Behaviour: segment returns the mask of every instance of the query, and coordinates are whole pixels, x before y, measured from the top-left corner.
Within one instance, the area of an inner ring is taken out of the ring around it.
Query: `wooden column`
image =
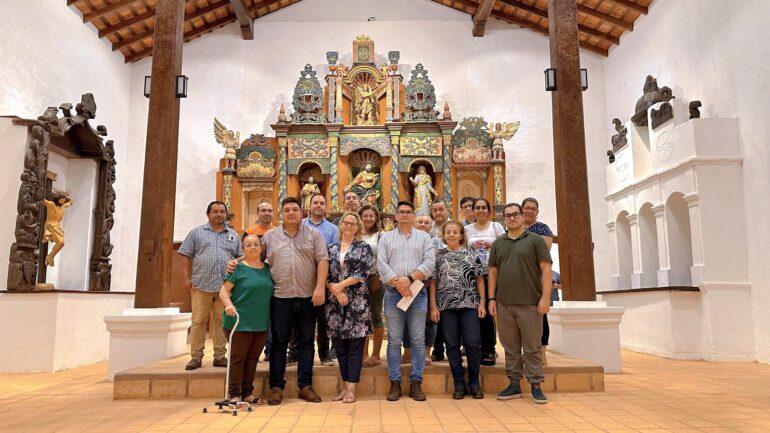
[[[155,20],[151,88],[149,105],[139,245],[136,285],[135,308],[151,308],[168,306],[170,298],[173,245],[180,101],[176,94],[175,83],[177,75],[181,75],[185,0],[164,0],[157,3]]]
[[[575,0],[549,0],[548,13],[551,67],[556,69],[556,91],[552,92],[555,177],[560,268],[565,300],[582,301],[593,301],[596,297],[587,173],[583,108],[580,72],[579,46],[576,4]]]

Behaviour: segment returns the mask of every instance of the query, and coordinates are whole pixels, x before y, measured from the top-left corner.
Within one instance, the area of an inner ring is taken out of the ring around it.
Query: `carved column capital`
[[[631,225],[637,225],[638,223],[638,214],[635,213],[633,214],[626,215],[626,219],[629,223]]]
[[[689,209],[690,208],[698,205],[699,199],[699,194],[700,193],[697,192],[690,194],[684,196],[683,198]]]
[[[610,232],[614,232],[616,228],[616,223],[615,221],[612,221],[605,223],[605,225]]]
[[[665,205],[661,204],[659,205],[653,206],[651,209],[653,213],[656,218],[664,215],[665,213]]]

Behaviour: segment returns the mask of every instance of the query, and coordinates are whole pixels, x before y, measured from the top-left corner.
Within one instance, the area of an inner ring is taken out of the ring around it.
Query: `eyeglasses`
[[[399,210],[397,213],[401,215],[410,215],[414,213],[414,211],[410,210]]]
[[[521,213],[517,212],[513,212],[515,213],[505,213],[504,215],[505,219],[516,219],[520,217],[521,217]]]
[[[341,224],[346,227],[350,227],[357,226],[358,224],[357,222],[343,221],[342,220]]]

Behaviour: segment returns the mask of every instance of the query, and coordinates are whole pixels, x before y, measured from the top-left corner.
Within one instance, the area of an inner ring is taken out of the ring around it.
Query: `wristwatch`
[[[409,278],[410,284],[413,283],[414,283],[415,279],[411,275],[407,275],[408,280]]]

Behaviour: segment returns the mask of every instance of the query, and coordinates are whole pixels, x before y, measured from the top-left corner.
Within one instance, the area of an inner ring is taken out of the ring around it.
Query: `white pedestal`
[[[115,373],[134,367],[180,355],[186,352],[187,331],[191,324],[191,313],[180,313],[179,308],[125,308],[121,315],[105,316],[104,321],[110,334],[108,379],[112,381]]]
[[[619,326],[625,309],[621,307],[609,307],[605,301],[556,301],[548,314],[550,329],[550,349],[570,357],[586,360],[602,365],[606,373],[621,373],[620,344]]]

